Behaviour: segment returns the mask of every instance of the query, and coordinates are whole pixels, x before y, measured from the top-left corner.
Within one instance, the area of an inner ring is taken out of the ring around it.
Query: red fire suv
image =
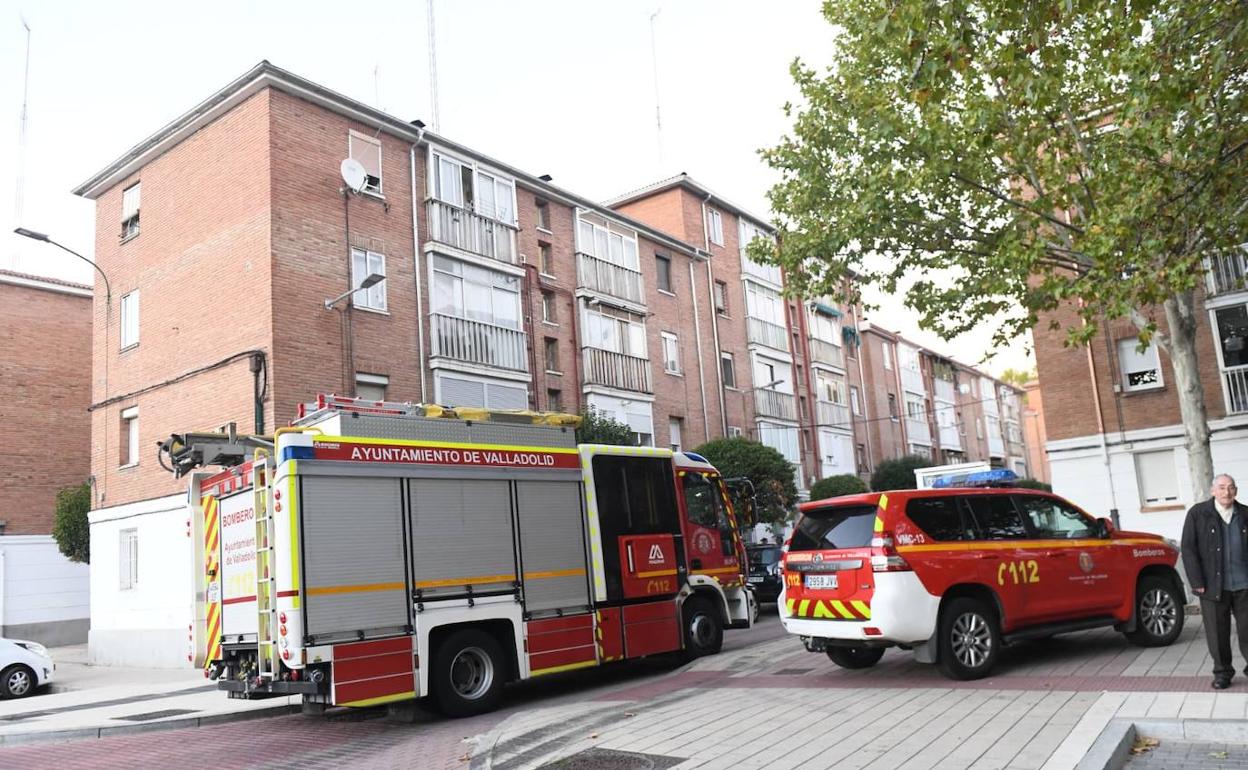
[[[914,651],[917,661],[938,663],[951,679],[979,679],[991,672],[1005,643],[1112,625],[1134,643],[1147,647],[1171,644],[1183,629],[1185,593],[1175,566],[1179,552],[1157,535],[1115,530],[1109,520],[1093,518],[1063,498],[1046,492],[1001,486],[1014,476],[1010,471],[991,471],[958,480],[968,486],[854,495],[804,503],[784,561],[784,587],[779,601],[781,620],[787,631],[800,636],[810,652],[825,652],[835,664],[848,668],[872,667],[890,645]]]

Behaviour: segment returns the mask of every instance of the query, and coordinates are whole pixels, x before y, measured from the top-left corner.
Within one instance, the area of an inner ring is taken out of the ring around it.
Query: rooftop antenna
[[[652,56],[652,65],[654,85],[656,121],[656,139],[658,164],[661,170],[663,163],[663,148],[661,132],[659,81],[657,66],[657,47],[655,29],[655,23],[662,9],[658,8],[650,17],[650,25]]]
[[[377,109],[385,111],[380,102],[379,89],[379,65],[375,63],[374,72],[374,102]]]
[[[427,25],[428,33],[429,60],[432,127],[435,133],[440,133],[437,75],[436,34],[435,13],[435,0],[426,0],[428,19]]]
[[[15,210],[15,222],[20,226],[23,222],[24,198],[24,172],[27,138],[27,113],[31,28],[22,15],[20,21],[26,32],[26,46],[23,97],[20,117],[18,163],[16,179]]]

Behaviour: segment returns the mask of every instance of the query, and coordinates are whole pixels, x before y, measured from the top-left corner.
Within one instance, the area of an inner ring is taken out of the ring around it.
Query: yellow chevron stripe
[[[813,607],[813,618],[835,618],[835,616],[823,601],[815,600]]]
[[[811,602],[809,599],[803,599],[799,602],[797,615],[801,617],[808,617],[809,615],[808,609]]]
[[[832,607],[842,618],[849,619],[857,619],[857,617],[854,613],[847,609],[845,605],[840,600],[831,600],[830,603]]]
[[[861,615],[865,619],[870,619],[871,614],[869,605],[861,601],[853,600],[850,603]]]

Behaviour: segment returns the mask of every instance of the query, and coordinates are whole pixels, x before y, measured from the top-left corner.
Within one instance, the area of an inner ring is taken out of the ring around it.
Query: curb
[[[1110,720],[1078,765],[1076,770],[1119,770],[1125,765],[1131,747],[1140,736],[1172,741],[1208,742],[1242,744],[1248,744],[1248,721],[1226,719],[1171,719],[1119,718]]]
[[[1137,737],[1136,727],[1132,719],[1111,719],[1076,766],[1076,770],[1120,770],[1126,762],[1129,752]]]
[[[301,705],[282,704],[258,709],[197,717],[185,717],[155,722],[54,731],[15,733],[0,735],[0,747],[127,735],[190,727],[202,727],[261,718],[301,713]]]

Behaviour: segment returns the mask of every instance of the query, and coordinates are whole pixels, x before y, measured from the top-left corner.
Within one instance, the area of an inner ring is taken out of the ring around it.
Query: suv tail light
[[[874,572],[913,571],[903,557],[899,555],[895,549],[892,533],[888,532],[882,532],[870,541],[871,551],[871,565]]]

